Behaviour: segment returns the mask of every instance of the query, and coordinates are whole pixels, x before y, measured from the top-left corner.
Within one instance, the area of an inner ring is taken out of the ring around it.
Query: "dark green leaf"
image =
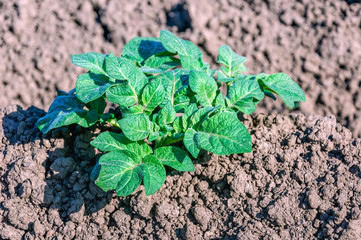
[[[166,147],[162,147],[155,150],[154,154],[162,163],[163,164],[173,168],[177,170],[178,171],[194,171],[194,167],[192,161],[187,155],[187,153],[183,150],[179,148],[172,146],[168,146]]]
[[[72,124],[78,124],[83,127],[89,127],[94,124],[98,119],[98,115],[96,111],[87,111],[83,109],[84,103],[77,98],[75,94],[69,94],[67,95],[62,95],[57,97],[51,105],[47,114],[43,117],[38,120],[37,123],[38,128],[44,133],[46,133],[51,130],[62,126],[66,126]]]

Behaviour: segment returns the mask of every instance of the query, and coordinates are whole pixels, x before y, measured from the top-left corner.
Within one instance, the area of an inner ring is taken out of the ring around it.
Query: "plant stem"
[[[114,126],[118,128],[121,128],[119,124],[120,123],[118,123],[116,118],[110,118],[112,119],[108,119],[107,122],[108,122]]]

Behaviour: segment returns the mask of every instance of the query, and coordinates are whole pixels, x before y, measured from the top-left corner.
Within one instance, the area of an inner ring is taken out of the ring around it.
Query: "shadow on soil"
[[[43,135],[36,127],[36,121],[41,117],[45,115],[45,112],[33,106],[24,111],[20,106],[16,106],[16,110],[6,114],[2,120],[2,125],[5,137],[9,144],[14,146],[30,144],[36,148],[46,148],[47,156],[41,164],[45,169],[45,185],[43,204],[50,209],[57,209],[61,218],[63,221],[76,220],[80,221],[84,215],[90,215],[104,208],[110,201],[112,197],[112,193],[106,193],[96,186],[91,178],[91,172],[98,158],[93,147],[89,144],[93,136],[92,132],[74,125],[53,130],[48,133]],[[44,178],[44,174],[39,174],[39,178]],[[3,150],[6,154],[7,147]]]

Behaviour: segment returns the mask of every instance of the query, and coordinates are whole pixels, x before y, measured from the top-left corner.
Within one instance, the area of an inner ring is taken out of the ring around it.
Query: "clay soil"
[[[0,134],[0,239],[242,239],[361,239],[361,138],[361,49],[361,2],[357,1],[278,0],[274,1],[202,0],[182,2],[178,0],[126,1],[107,0],[73,1],[0,0]],[[89,131],[75,126],[61,128],[43,136],[35,127],[36,120],[45,114],[58,89],[69,90],[74,87],[76,78],[82,71],[71,64],[70,55],[92,51],[120,55],[123,45],[135,36],[156,36],[164,27],[199,45],[208,61],[215,66],[218,47],[226,43],[248,59],[247,66],[251,73],[266,72],[286,72],[306,91],[307,102],[300,105],[296,113],[291,113],[279,101],[262,103],[257,113],[245,118],[244,123],[251,133],[254,151],[249,154],[217,156],[205,152],[195,163],[196,172],[184,173],[169,171],[165,185],[154,195],[146,197],[141,187],[133,196],[119,198],[112,192],[104,192],[94,185],[90,172],[100,155],[88,144],[100,131],[95,127]]]

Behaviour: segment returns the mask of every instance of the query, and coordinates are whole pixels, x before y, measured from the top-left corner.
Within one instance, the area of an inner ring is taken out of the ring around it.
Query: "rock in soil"
[[[90,173],[97,157],[94,152],[75,156],[76,152],[86,149],[97,131],[93,129],[87,130],[73,126],[61,128],[43,136],[35,127],[35,121],[45,113],[33,107],[25,110],[18,106],[11,106],[0,110],[0,239],[99,239],[194,239],[361,239],[361,139],[352,138],[350,131],[339,124],[334,117],[306,116],[301,114],[281,115],[259,115],[253,118],[248,116],[244,121],[252,136],[253,153],[227,156],[209,155],[209,161],[195,165],[195,172],[188,173],[170,172],[163,187],[155,194],[148,197],[144,195],[144,188],[140,187],[132,196],[118,197],[112,192],[105,193],[90,180]]]

